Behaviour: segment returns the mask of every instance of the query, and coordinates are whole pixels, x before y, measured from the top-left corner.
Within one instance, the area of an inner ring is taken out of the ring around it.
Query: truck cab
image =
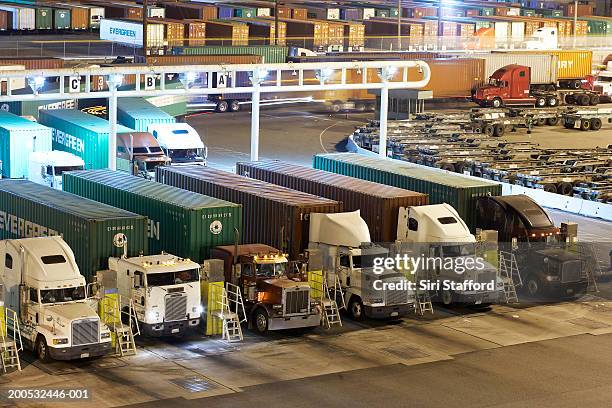
[[[477,89],[474,95],[474,101],[484,107],[489,106],[498,108],[504,105],[534,105],[532,104],[546,106],[546,99],[538,100],[530,95],[530,85],[531,71],[530,67],[512,64],[503,67],[495,71],[489,79],[489,83]]]
[[[155,175],[155,167],[161,166],[170,165],[171,161],[169,157],[164,153],[158,142],[151,133],[145,132],[128,132],[117,134],[117,166],[118,170],[127,171],[134,175],[141,176],[148,179],[153,179]]]
[[[607,64],[605,69],[598,72],[595,80],[593,84],[594,90],[601,94],[602,98],[608,101],[612,101],[612,61],[609,61]]]
[[[560,230],[552,221],[544,209],[530,198],[524,195],[509,195],[511,196],[483,197],[477,201],[477,225],[483,229],[497,230],[500,242],[508,244],[514,241],[517,245],[514,251],[517,258],[519,272],[526,289],[531,296],[548,295],[568,295],[572,296],[582,293],[586,290],[588,283],[580,255],[567,249],[565,243],[559,242]]]
[[[250,325],[260,333],[265,333],[270,330],[278,330],[314,327],[319,325],[321,320],[320,305],[310,297],[310,284],[301,276],[292,274],[287,256],[274,248],[263,244],[249,244],[247,245],[222,246],[212,249],[211,257],[224,260],[225,280],[239,287],[243,294],[245,309]]]
[[[526,41],[525,45],[526,49],[535,50],[553,50],[559,48],[558,43],[558,31],[556,27],[541,27],[534,31],[530,40]]]
[[[417,278],[428,277],[434,280],[459,283],[470,281],[490,284],[490,288],[479,290],[466,289],[450,290],[439,288],[438,293],[443,303],[447,305],[457,302],[479,305],[493,303],[503,296],[503,282],[499,276],[495,267],[484,260],[481,268],[466,268],[462,271],[456,266],[474,264],[467,259],[476,260],[476,239],[454,208],[448,204],[443,204],[429,205],[405,208],[400,210],[398,220],[398,241],[408,244],[407,249],[417,256],[424,254],[432,259],[440,259],[445,261],[440,264],[433,261],[417,271]]]
[[[117,291],[122,297],[133,301],[135,315],[142,332],[146,335],[155,337],[184,335],[191,328],[199,326],[202,310],[200,284],[200,265],[188,259],[184,259],[170,254],[163,253],[156,255],[133,257],[109,258],[109,269],[117,278]]]
[[[387,270],[381,274],[374,273],[374,259],[379,258],[389,258],[389,250],[372,242],[367,224],[360,215],[360,211],[328,214],[322,213],[310,213],[309,250],[319,250],[322,257],[323,270],[329,287],[333,287],[336,278],[338,278],[348,313],[354,320],[363,320],[367,318],[398,318],[407,314],[414,304],[414,292],[407,288],[407,278],[397,270]],[[383,287],[382,283],[393,283],[398,289],[388,289],[389,285]]]
[[[197,164],[206,165],[207,154],[208,152],[200,136],[193,127],[185,123],[175,123],[171,124],[150,124],[147,129],[157,140],[164,153],[171,159],[172,165],[193,164]]]
[[[29,170],[28,179],[36,183],[45,185],[55,189],[62,190],[62,173],[68,171],[84,170],[84,161],[79,157],[70,153],[61,151],[47,151],[45,152],[34,152],[29,155]]]
[[[34,351],[42,362],[46,362],[52,359],[65,360],[102,356],[112,351],[111,340],[111,333],[88,302],[85,278],[81,275],[70,247],[58,236],[0,241],[0,256],[4,261],[2,280],[4,291],[5,306],[15,310],[19,317],[22,338],[26,347]]]

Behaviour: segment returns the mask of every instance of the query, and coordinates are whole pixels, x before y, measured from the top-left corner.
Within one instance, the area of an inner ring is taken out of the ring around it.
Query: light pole
[[[278,45],[278,41],[279,35],[278,31],[279,19],[278,12],[279,0],[275,0],[274,9],[275,18],[274,23],[274,29],[275,33],[274,38],[274,45]]]
[[[387,129],[388,113],[389,91],[388,83],[393,78],[397,71],[397,69],[393,67],[385,67],[380,70],[378,74],[383,84],[381,91],[380,116],[379,120],[380,124],[379,139],[379,155],[385,159],[387,156]]]
[[[578,0],[574,0],[574,21],[573,40],[573,48],[577,47],[576,46],[577,27],[577,23],[578,9],[577,11],[578,5]]]
[[[401,4],[401,0],[398,0],[397,3],[398,16],[397,17],[397,36],[398,42],[397,47],[398,51],[401,50],[401,34],[402,36],[401,29],[401,23],[402,13]]]
[[[148,30],[147,26],[148,8],[148,0],[144,0],[143,3],[143,47],[144,57],[146,58],[147,54],[148,36],[147,30]]]
[[[259,139],[260,93],[261,95],[260,87],[261,83],[266,79],[268,72],[260,68],[256,68],[252,73],[249,79],[253,86],[252,99],[251,103],[252,107],[251,138],[251,142],[250,157],[251,161],[255,161],[259,160]]]
[[[106,80],[110,91],[108,115],[110,126],[108,140],[108,168],[111,170],[116,170],[117,140],[117,96],[116,92],[123,82],[123,75],[119,74],[112,74],[107,77]]]

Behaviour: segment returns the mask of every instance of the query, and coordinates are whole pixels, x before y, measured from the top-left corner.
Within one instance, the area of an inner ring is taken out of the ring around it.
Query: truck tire
[[[356,103],[355,106],[355,110],[358,112],[365,112],[366,110],[366,105],[363,103]]]
[[[238,112],[240,109],[240,104],[238,100],[231,100],[229,103],[229,110],[232,112]]]
[[[558,106],[559,102],[557,98],[553,96],[547,98],[547,105],[551,107],[555,107]]]
[[[542,126],[546,125],[546,119],[542,118],[540,118],[534,121],[534,125],[538,126]]]
[[[489,124],[487,124],[482,127],[482,134],[486,134],[485,135],[490,137],[493,136],[494,129],[493,125]]]
[[[223,100],[222,100],[218,102],[217,103],[216,109],[218,113],[223,113],[227,112],[229,106],[227,101]]]
[[[574,95],[572,94],[567,94],[565,98],[565,103],[569,105],[572,105],[576,103],[576,99]]]
[[[575,125],[575,121],[574,120],[566,119],[564,121],[564,127],[567,129],[573,129]]]
[[[557,185],[557,189],[558,193],[559,194],[567,196],[572,196],[573,194],[573,184],[568,182],[562,182]]]
[[[597,118],[593,118],[589,121],[591,122],[591,126],[590,130],[596,131],[600,130],[602,126],[602,122],[601,119]]]
[[[267,333],[269,325],[269,320],[267,312],[263,308],[259,307],[254,313],[253,318],[253,326],[258,333],[263,335]]]
[[[531,297],[535,297],[541,294],[542,289],[541,284],[539,280],[536,276],[532,275],[529,275],[526,280],[526,284],[525,287],[529,296]]]
[[[342,109],[342,105],[340,101],[333,101],[330,107],[331,112],[334,113],[339,113]]]
[[[578,79],[572,81],[570,81],[570,85],[572,89],[580,89],[582,85],[582,81]]]
[[[587,119],[582,119],[580,123],[580,129],[583,131],[587,131],[591,129],[591,121]]]
[[[554,126],[558,125],[559,121],[559,117],[558,117],[554,116],[556,117],[551,117],[547,119],[547,124],[550,126]]]
[[[495,97],[491,102],[491,106],[494,108],[499,108],[503,106],[503,102],[502,102],[501,98]]]
[[[547,102],[545,97],[537,97],[535,103],[536,107],[540,108],[545,107]]]
[[[600,103],[600,99],[599,95],[595,94],[591,94],[589,98],[589,103],[591,106],[595,106],[599,104]]]
[[[365,320],[365,313],[363,303],[358,296],[353,296],[350,300],[348,310],[351,318],[356,321],[361,321]]]
[[[583,106],[588,106],[590,103],[590,96],[587,94],[581,94],[576,96],[576,100],[578,105]]]
[[[544,184],[543,187],[544,191],[551,193],[557,193],[557,189],[556,185],[551,183],[546,183],[548,184]]]
[[[375,111],[376,105],[371,103],[370,104],[366,104],[366,110],[369,111]]]
[[[38,335],[35,345],[35,351],[37,356],[40,361],[44,363],[48,363],[51,359],[50,357],[49,350],[45,337],[41,335]]]
[[[451,163],[447,163],[443,165],[442,165],[441,169],[452,172],[455,172],[456,170],[455,166]]]
[[[495,126],[494,124],[493,134],[494,136],[499,137],[503,136],[505,133],[505,129],[504,125],[500,124],[496,124]]]

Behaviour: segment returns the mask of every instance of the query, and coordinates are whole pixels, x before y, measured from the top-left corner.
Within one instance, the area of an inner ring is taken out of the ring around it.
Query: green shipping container
[[[66,9],[53,9],[54,29],[58,30],[71,29],[71,14],[70,10]]]
[[[418,192],[428,194],[430,204],[436,204],[447,203],[453,206],[469,227],[474,231],[476,227],[476,202],[477,198],[490,195],[497,196],[502,194],[502,188],[501,184],[484,180],[477,180],[453,174],[447,174],[434,169],[409,163],[402,163],[381,158],[351,153],[337,153],[315,155],[313,161],[313,167],[319,169]]]
[[[289,47],[271,46],[205,46],[203,47],[188,47],[178,48],[177,53],[185,55],[261,55],[263,59],[262,63],[285,63],[288,55]]]
[[[257,17],[257,9],[255,8],[234,8],[234,17],[247,18],[253,18]]]
[[[45,7],[40,7],[36,9],[35,22],[37,30],[49,30],[53,28],[53,13],[52,9]]]
[[[480,10],[480,15],[483,16],[494,16],[495,14],[495,9],[493,8],[482,7]]]
[[[68,192],[143,215],[149,217],[149,249],[151,253],[160,253],[164,251],[184,258],[188,258],[200,263],[209,258],[210,250],[217,246],[235,244],[235,230],[242,231],[242,206],[222,200],[130,175],[126,173],[107,170],[64,172],[63,189]]]
[[[29,153],[37,151],[50,151],[52,148],[52,132],[49,128],[8,112],[0,111],[0,156],[2,173],[2,177],[13,178],[27,178],[29,167]]]
[[[86,169],[95,169],[108,168],[108,140],[110,128],[109,122],[101,118],[74,109],[57,109],[53,110],[39,110],[39,123],[52,128],[53,136],[53,149],[66,151],[76,155],[84,160]],[[126,133],[134,130],[118,124],[116,133]]]
[[[118,98],[117,111],[117,120],[121,124],[137,131],[141,131],[146,132],[149,124],[171,124],[176,122],[175,118],[149,102],[142,98],[134,97]]]
[[[61,235],[74,253],[77,265],[88,282],[92,282],[96,271],[108,268],[108,258],[122,256],[123,248],[114,247],[113,240],[119,233],[127,236],[128,256],[148,255],[147,218],[136,214],[25,180],[0,180],[0,239],[9,239]]]
[[[535,10],[531,9],[521,9],[520,15],[525,16],[534,17],[536,13]]]

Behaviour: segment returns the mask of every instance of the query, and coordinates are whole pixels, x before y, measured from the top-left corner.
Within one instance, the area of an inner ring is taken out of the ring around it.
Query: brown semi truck
[[[213,249],[210,257],[217,259],[222,259],[224,263],[225,280],[239,287],[243,296],[245,310],[250,326],[258,332],[263,334],[270,330],[279,330],[314,327],[319,325],[321,320],[321,309],[319,303],[310,297],[310,285],[301,274],[292,274],[287,255],[270,246],[261,244],[220,246]]]

